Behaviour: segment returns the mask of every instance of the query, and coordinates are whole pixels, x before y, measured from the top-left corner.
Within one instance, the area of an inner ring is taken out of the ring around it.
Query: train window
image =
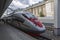
[[[21,14],[25,17],[28,18],[25,14]]]
[[[29,15],[25,14],[21,14],[25,17],[28,18],[30,18]]]
[[[33,14],[29,13],[24,14],[29,18],[36,18]]]

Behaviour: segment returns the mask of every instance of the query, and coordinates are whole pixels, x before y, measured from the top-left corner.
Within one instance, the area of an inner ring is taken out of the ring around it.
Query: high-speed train
[[[29,34],[35,36],[37,36],[45,32],[46,28],[45,27],[42,23],[43,22],[39,22],[41,21],[35,16],[31,13],[26,12],[24,13],[19,13],[9,14],[9,16],[5,17],[3,17],[3,19],[4,21],[16,26],[17,27],[24,31],[25,31]]]

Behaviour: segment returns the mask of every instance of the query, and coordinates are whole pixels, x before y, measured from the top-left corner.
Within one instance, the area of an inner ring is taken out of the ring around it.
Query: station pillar
[[[58,35],[57,36],[59,35],[60,37],[60,0],[54,0],[54,28],[55,26],[54,31],[54,35]]]

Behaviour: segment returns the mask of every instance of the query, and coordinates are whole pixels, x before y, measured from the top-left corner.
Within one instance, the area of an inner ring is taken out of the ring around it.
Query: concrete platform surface
[[[19,30],[15,28],[10,26],[10,25],[0,23],[0,40],[38,40],[30,36]]]

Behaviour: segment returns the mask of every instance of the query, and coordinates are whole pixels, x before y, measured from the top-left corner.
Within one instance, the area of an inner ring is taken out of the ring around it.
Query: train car
[[[42,23],[43,22],[39,22],[41,21],[35,16],[31,13],[26,12],[24,13],[19,13],[9,14],[9,16],[5,17],[3,17],[4,21],[9,23],[17,27],[18,28],[19,28],[24,31],[25,31],[29,34],[35,36],[37,36],[45,32],[46,28],[45,27]]]

